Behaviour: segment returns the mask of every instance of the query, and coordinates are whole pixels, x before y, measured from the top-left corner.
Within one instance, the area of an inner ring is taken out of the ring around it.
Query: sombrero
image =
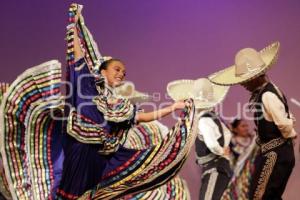
[[[201,79],[193,80],[188,80],[186,79],[182,80],[178,80],[170,82],[167,86],[167,92],[170,97],[174,100],[176,101],[183,100],[188,98],[192,98],[194,99],[195,107],[198,109],[207,109],[215,107],[215,106],[223,101],[230,87],[226,86],[222,86],[211,83],[207,78],[199,78]]]
[[[133,103],[140,103],[148,101],[150,98],[150,96],[144,93],[140,92],[136,90],[135,91],[135,87],[133,83],[128,81],[124,81],[122,84],[114,89],[115,94],[118,96],[124,97],[128,99]]]
[[[216,84],[221,85],[232,85],[244,83],[249,81],[265,73],[277,60],[279,52],[280,44],[279,42],[275,42],[260,51],[259,52],[252,48],[246,48],[241,50],[236,54],[235,59],[235,65],[229,67],[225,69],[215,73],[208,77],[210,81]]]

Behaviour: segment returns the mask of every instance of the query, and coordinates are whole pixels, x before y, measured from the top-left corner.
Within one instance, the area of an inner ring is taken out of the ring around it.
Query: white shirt
[[[224,148],[228,148],[231,138],[231,133],[229,129],[225,126],[223,122],[220,121],[223,128],[224,136],[224,147],[223,147],[219,144],[218,139],[222,136],[219,130],[219,129],[218,125],[214,122],[212,118],[206,117],[201,117],[201,116],[208,111],[201,111],[199,114],[200,118],[198,124],[198,128],[200,137],[203,137],[204,142],[208,148],[211,152],[217,155],[224,156]]]
[[[274,93],[270,92],[266,92],[262,94],[262,99],[263,107],[262,109],[263,115],[267,121],[274,122],[278,128],[281,132],[283,137],[285,138],[289,138],[294,137],[297,135],[294,129],[294,125],[295,119],[294,120],[291,113],[289,119],[288,116],[285,110],[285,107],[281,100]],[[278,90],[280,95],[281,94],[279,90]]]

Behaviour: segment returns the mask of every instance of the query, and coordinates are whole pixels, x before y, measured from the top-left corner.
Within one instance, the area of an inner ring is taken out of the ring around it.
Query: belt
[[[205,156],[197,156],[196,159],[196,163],[200,165],[206,164],[207,163],[217,158],[218,156],[212,153],[209,154]]]
[[[256,142],[261,148],[261,152],[264,153],[265,153],[278,147],[282,145],[288,141],[289,141],[289,139],[285,139],[285,138],[280,137],[278,138],[273,139],[268,142],[264,143],[261,143],[261,142],[258,137],[256,141]]]

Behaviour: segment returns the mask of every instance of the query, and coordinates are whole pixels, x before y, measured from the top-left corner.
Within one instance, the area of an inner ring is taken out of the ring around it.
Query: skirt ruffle
[[[245,160],[237,165],[235,168],[239,170],[235,170],[235,172],[222,196],[221,200],[234,200],[245,199],[249,199],[250,185],[254,172],[255,169],[254,164],[256,158],[259,150],[257,146],[256,145],[252,147],[251,152]]]
[[[144,149],[159,144],[166,137],[168,132],[168,128],[159,122],[155,121],[153,122],[140,124],[140,125],[130,130],[127,136],[126,143],[123,145],[128,148],[140,149]],[[176,176],[168,182],[161,186],[155,189],[142,192],[134,194],[127,195],[119,199],[122,200],[140,200],[144,199],[159,200],[173,199],[174,200],[190,200],[190,195],[189,190],[186,183],[183,179],[178,176]],[[145,134],[142,130],[149,130],[148,133],[150,134]]]
[[[12,199],[9,189],[8,183],[6,177],[5,178],[5,173],[3,164],[2,160],[2,156],[0,154],[0,193],[8,200]],[[3,97],[5,93],[8,89],[9,88],[9,84],[7,83],[0,83],[0,104],[1,104]]]
[[[51,199],[55,197],[56,190],[62,175],[62,166],[64,158],[62,121],[64,101],[60,93],[61,79],[61,69],[59,61],[49,61],[38,66],[28,69],[13,82],[4,96],[1,105],[1,151],[5,173],[11,195],[15,199]],[[154,122],[135,125],[129,130],[127,144],[121,145],[117,151],[112,153],[106,163],[99,183],[82,195],[79,199],[114,199],[123,197],[127,195],[140,193],[155,189],[165,184],[160,191],[165,191],[167,186],[180,185],[176,176],[182,167],[195,140],[197,134],[193,130],[195,111],[193,100],[186,100],[187,105],[175,126],[168,131],[159,122]],[[57,197],[61,199],[69,199],[68,194],[61,191]],[[127,160],[117,160],[123,156]],[[140,137],[139,141],[136,136]]]
[[[55,120],[55,116],[60,117],[62,113],[62,100],[60,100],[61,67],[58,61],[53,60],[27,70],[18,77],[11,85],[8,90],[4,95],[1,105],[1,139],[1,151],[6,178],[8,182],[10,193],[14,199],[51,199],[51,195],[59,180],[61,168],[62,150],[60,143],[60,133],[56,130],[61,128],[59,120]]]
[[[194,142],[196,137],[196,133],[193,128],[193,124],[195,111],[193,101],[191,100],[187,100],[187,104],[188,104],[182,113],[180,119],[176,124],[166,135],[163,140],[154,145],[142,150],[138,150],[139,158],[132,166],[118,168],[118,169],[106,172],[106,176],[101,183],[91,190],[87,191],[80,199],[115,199],[131,193],[144,192],[158,187],[166,183],[176,176],[183,165]],[[143,124],[133,127],[135,133],[141,135],[148,136],[146,135],[152,136],[159,133],[150,128],[150,125],[146,124]],[[141,141],[146,139],[148,137],[144,137]]]
[[[148,199],[155,200],[170,200],[168,199],[177,200],[188,200],[190,199],[190,195],[189,190],[185,181],[181,178],[177,176],[172,179],[172,180],[161,186],[155,189],[135,194],[126,195],[126,196],[119,199],[120,200],[144,200]]]

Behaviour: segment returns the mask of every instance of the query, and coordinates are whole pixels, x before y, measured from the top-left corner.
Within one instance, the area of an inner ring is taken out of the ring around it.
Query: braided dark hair
[[[233,128],[237,128],[243,120],[244,119],[241,119],[238,118],[234,119],[231,123],[231,127]]]
[[[99,68],[99,72],[103,71],[101,70],[106,70],[108,68],[109,64],[110,64],[115,61],[122,62],[120,59],[113,58],[108,60],[107,60],[101,63],[100,67]]]

